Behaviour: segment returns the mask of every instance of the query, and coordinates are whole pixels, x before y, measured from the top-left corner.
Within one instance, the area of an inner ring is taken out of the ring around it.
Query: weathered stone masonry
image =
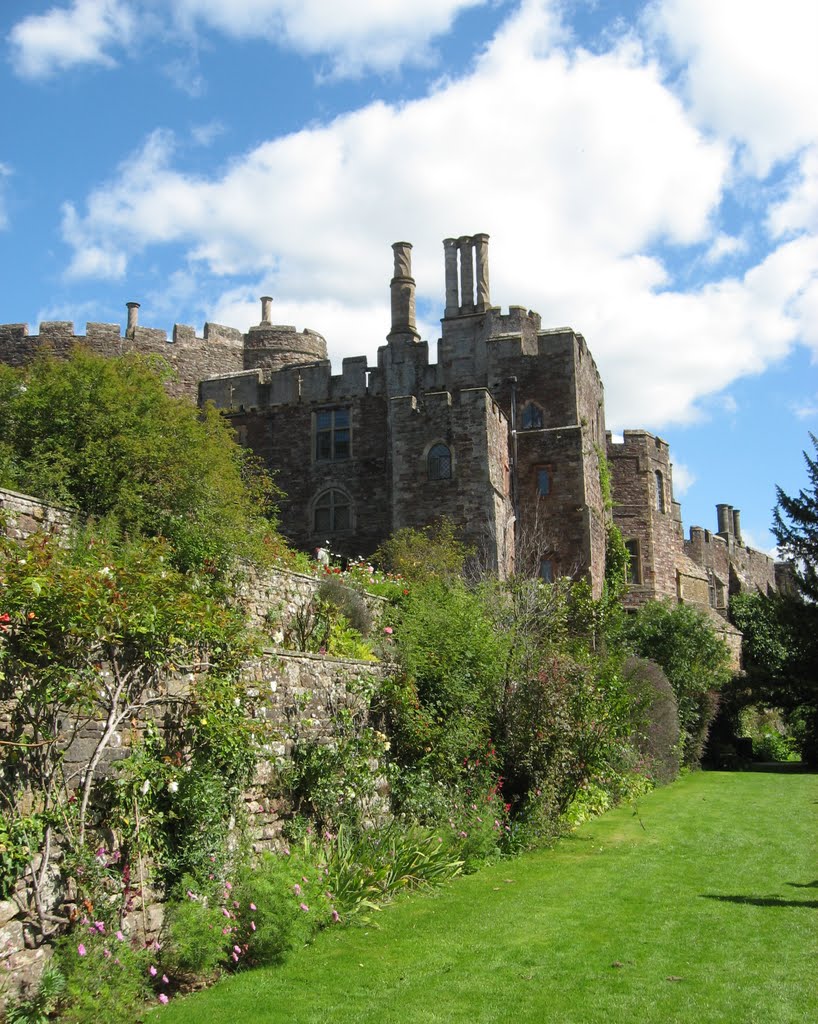
[[[390,329],[372,367],[365,356],[344,358],[340,374],[333,374],[322,334],[272,322],[272,298],[261,297],[261,322],[246,333],[207,323],[200,339],[192,327],[176,324],[172,335],[138,326],[138,303],[128,303],[127,326],[88,323],[85,335],[76,335],[71,323],[47,322],[31,337],[25,324],[0,325],[0,360],[20,366],[44,345],[61,356],[79,342],[104,355],[134,352],[163,355],[179,374],[174,393],[213,402],[234,425],[238,438],[266,461],[286,495],[280,510],[283,533],[305,550],[326,545],[345,557],[370,554],[394,530],[448,516],[477,551],[482,565],[498,570],[587,577],[598,596],[604,576],[606,518],[600,486],[599,459],[607,454],[613,483],[613,521],[620,527],[632,553],[632,581],[626,603],[630,608],[654,597],[692,602],[725,614],[729,595],[749,588],[767,592],[777,584],[773,561],[741,543],[738,511],[720,505],[718,533],[693,526],[689,541],[683,539],[680,507],[673,497],[670,453],[666,442],[642,431],[626,431],[622,443],[606,438],[603,383],[583,336],[570,328],[543,329],[538,313],[513,305],[505,313],[490,300],[487,234],[444,239],[445,301],[436,363],[429,362],[429,346],[417,333],[410,243],[394,243]]]

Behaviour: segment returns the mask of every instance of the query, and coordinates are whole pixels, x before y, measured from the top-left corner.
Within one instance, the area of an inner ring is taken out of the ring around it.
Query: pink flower
[[[300,905],[300,909],[305,912],[309,912],[309,908],[305,903],[301,903]]]
[[[100,934],[105,934],[105,925],[103,921],[95,921],[95,927]]]
[[[256,926],[254,921],[251,921],[250,926],[252,931],[256,932]]]
[[[167,975],[163,974],[162,979],[162,983],[167,985],[169,982]]]
[[[107,959],[111,957],[111,951],[106,948],[107,949],[103,949],[103,957]]]
[[[234,945],[233,950],[235,953],[239,954],[241,953],[241,949],[239,945]]]
[[[254,912],[257,908],[255,904],[254,903],[250,903],[249,905],[249,909]]]
[[[229,927],[225,927],[221,930],[223,935],[227,935],[231,933],[232,929]]]
[[[297,883],[293,885],[293,891],[296,896],[302,895],[301,894],[302,890],[300,885]]]
[[[331,915],[333,923],[337,923],[340,919],[339,914],[334,908]]]
[[[224,917],[230,918],[231,916],[230,912],[225,908],[223,906],[222,911]]]
[[[232,884],[228,881],[225,882],[225,887],[228,891],[233,889],[232,888]]]
[[[169,1003],[169,997],[164,993],[160,993],[158,997],[158,1001],[163,1005]]]
[[[84,957],[87,952],[86,948],[83,943],[79,943],[77,947],[77,952],[80,957]]]
[[[149,973],[151,977],[155,977],[158,973],[156,968],[153,964],[149,968]]]
[[[393,628],[389,626],[388,626],[384,628],[384,633],[390,636],[393,632]]]
[[[231,954],[234,961],[234,962],[238,962],[239,956],[238,958],[238,954],[235,952],[234,952]]]
[[[125,937],[122,931],[118,930],[116,933],[116,937],[118,941],[123,942],[121,941],[125,941]]]

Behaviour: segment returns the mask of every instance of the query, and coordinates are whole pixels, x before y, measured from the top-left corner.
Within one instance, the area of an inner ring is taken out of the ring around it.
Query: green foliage
[[[365,639],[372,627],[372,614],[364,598],[358,589],[345,583],[337,575],[333,574],[323,578],[314,596],[308,601],[297,607],[285,633],[283,642],[285,647],[343,658],[367,661],[377,660],[370,644]]]
[[[44,822],[42,816],[37,814],[16,814],[11,810],[0,812],[0,900],[8,899],[28,863],[41,846],[44,829]]]
[[[800,490],[797,496],[789,496],[781,488],[777,487],[777,504],[773,514],[772,531],[778,542],[781,555],[793,559],[796,579],[800,591],[804,597],[813,602],[818,601],[818,457],[813,458],[804,450],[804,458],[807,470],[808,485]],[[817,457],[818,455],[818,437],[810,432],[810,438]]]
[[[55,949],[55,962],[65,981],[65,987],[60,999],[60,1020],[72,1024],[86,1024],[90,1021],[103,1020],[112,1024],[131,1024],[140,1018],[145,1003],[151,996],[151,960],[155,961],[156,953],[128,940],[111,934],[107,928],[101,931],[92,923],[87,922],[58,940]]]
[[[632,698],[630,711],[632,727],[632,742],[643,759],[645,774],[662,785],[670,782],[678,776],[680,765],[680,730],[678,710],[674,693],[669,681],[659,665],[648,660],[632,657],[625,662],[622,672],[625,684]]]
[[[25,999],[11,999],[5,1010],[5,1024],[46,1024],[52,1018],[61,997],[66,987],[66,979],[55,963],[48,962],[44,968],[35,994]]]
[[[384,774],[379,761],[391,745],[383,733],[355,722],[347,709],[342,709],[335,717],[334,735],[331,743],[309,740],[295,740],[291,759],[281,770],[280,784],[293,800],[297,811],[315,817],[323,826],[338,827],[342,822],[358,824],[365,818],[374,793],[377,779]]]
[[[387,571],[401,576],[410,582],[427,581],[433,578],[452,580],[462,575],[467,560],[474,552],[459,540],[456,529],[451,522],[444,518],[421,529],[401,528],[379,547],[374,557],[376,562]]]
[[[235,681],[238,668],[249,649],[240,617],[212,596],[210,588],[174,567],[166,543],[156,540],[117,543],[88,533],[75,548],[35,536],[20,546],[0,538],[0,567],[6,621],[0,631],[0,696],[8,706],[1,769],[5,793],[30,791],[42,830],[30,852],[53,850],[56,831],[65,850],[64,873],[75,877],[80,896],[96,903],[102,898],[112,914],[119,911],[128,888],[129,855],[155,857],[167,878],[201,864],[207,852],[224,843],[232,808],[255,763],[255,728],[245,712],[243,688]],[[149,723],[115,778],[99,786],[102,764],[115,735],[150,717],[159,706],[167,717],[163,741]],[[100,829],[115,829],[124,846],[109,863],[95,853],[102,845],[97,837]],[[16,801],[10,801],[5,813],[12,836],[21,836],[30,823]],[[49,875],[47,854],[32,874],[37,908],[43,908],[38,891]],[[65,768],[66,749],[85,750],[84,759]],[[174,673],[188,674],[186,689],[168,683]],[[40,924],[47,935],[54,927],[44,915]]]
[[[645,605],[625,623],[627,640],[635,654],[660,664],[672,687],[676,698],[682,735],[682,764],[692,767],[698,765],[708,730],[717,706],[716,694],[730,678],[729,653],[725,644],[716,634],[703,612],[689,605],[674,605],[652,601]]]
[[[497,744],[502,753],[506,777],[505,796],[522,810],[530,803],[540,803],[547,817],[555,818],[564,813],[581,788],[594,780],[600,781],[620,762],[630,728],[630,700],[623,682],[615,671],[594,671],[564,655],[554,654],[544,660],[537,676],[522,678],[508,691],[503,711],[502,732]]]
[[[200,412],[188,401],[170,398],[163,388],[170,372],[163,360],[129,356],[109,360],[78,347],[67,361],[40,357],[23,371],[0,366],[0,411],[5,429],[0,444],[0,484],[78,509],[84,516],[109,521],[122,534],[168,537],[176,564],[185,569],[196,567],[222,571],[239,555],[263,561],[272,526],[275,492],[270,480],[250,454],[235,442],[228,424],[211,406]]]
[[[457,781],[463,761],[490,738],[490,723],[501,694],[507,655],[507,639],[496,632],[480,595],[468,589],[462,581],[433,578],[414,586],[397,611],[395,634],[402,675],[385,688],[384,697],[395,734],[397,758],[404,763],[428,764],[444,780]]]

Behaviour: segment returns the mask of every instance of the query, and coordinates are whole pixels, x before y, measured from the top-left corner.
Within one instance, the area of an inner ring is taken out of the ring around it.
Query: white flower
[[[168,785],[168,791],[172,794],[178,793],[179,785],[176,780],[171,780]]]
[[[150,782],[147,778],[143,783],[141,787],[141,795],[145,795],[149,792],[150,788]]]

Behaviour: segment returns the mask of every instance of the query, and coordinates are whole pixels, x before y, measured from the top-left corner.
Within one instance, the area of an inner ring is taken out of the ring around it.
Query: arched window
[[[542,429],[543,425],[543,411],[536,403],[529,401],[523,407],[521,419],[521,429],[525,430],[536,429]]]
[[[432,446],[427,457],[427,476],[429,480],[447,480],[452,478],[452,462],[450,449],[441,442]]]
[[[315,502],[313,516],[313,531],[317,534],[329,534],[351,529],[352,521],[350,500],[345,493],[337,489],[328,489],[321,494]]]
[[[656,499],[656,507],[659,512],[663,514],[666,510],[666,506],[663,475],[658,469],[655,473]]]
[[[555,576],[555,564],[553,559],[548,557],[543,557],[540,559],[539,576],[542,581],[549,584],[554,582]]]

